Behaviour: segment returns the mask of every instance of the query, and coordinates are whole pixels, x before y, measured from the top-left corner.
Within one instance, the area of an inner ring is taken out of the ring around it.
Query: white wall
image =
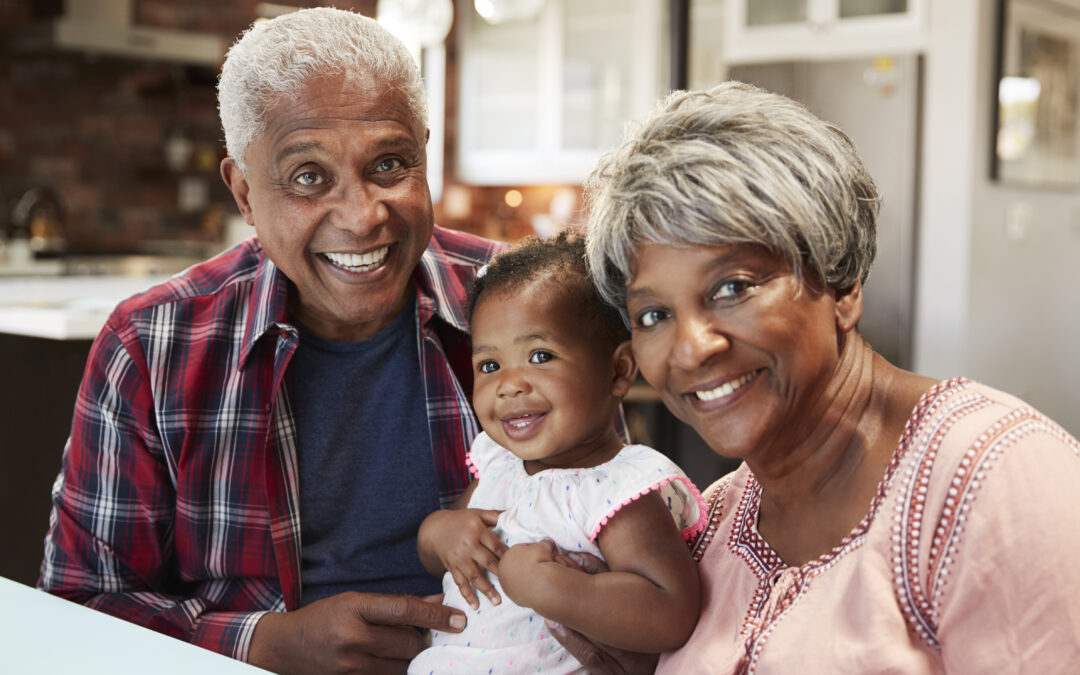
[[[914,368],[936,378],[962,374],[1020,396],[1076,434],[1080,432],[1080,191],[1045,191],[1004,186],[989,179],[994,96],[995,3],[982,0],[953,0],[930,3],[930,40],[927,48],[921,192],[922,196],[915,312]],[[1026,214],[1026,227],[1007,229],[1006,220]]]

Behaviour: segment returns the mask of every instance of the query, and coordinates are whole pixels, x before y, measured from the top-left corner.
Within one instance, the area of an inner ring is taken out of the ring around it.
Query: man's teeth
[[[373,269],[383,262],[387,254],[389,246],[362,254],[340,253],[332,253],[328,252],[323,254],[330,262],[337,266],[353,271],[361,272]]]
[[[756,370],[739,378],[726,382],[713,390],[694,392],[701,401],[711,401],[723,397],[728,396],[751,380],[757,374]]]

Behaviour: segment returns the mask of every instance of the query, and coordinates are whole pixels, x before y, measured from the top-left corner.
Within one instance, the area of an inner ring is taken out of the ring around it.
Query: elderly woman
[[[693,546],[705,593],[697,629],[684,647],[661,658],[659,673],[851,673],[1062,672],[1080,665],[1080,516],[1080,444],[1060,427],[1013,397],[962,377],[938,382],[897,368],[876,354],[857,329],[873,256],[879,197],[848,136],[788,99],[734,81],[707,91],[674,93],[600,165],[589,179],[589,261],[603,294],[626,313],[640,370],[674,415],[693,426],[717,454],[744,460],[740,468],[707,490],[710,524]]]

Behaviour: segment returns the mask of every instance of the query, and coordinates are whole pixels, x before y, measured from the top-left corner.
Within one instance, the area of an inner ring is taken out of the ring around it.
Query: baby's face
[[[582,329],[561,286],[541,278],[518,291],[486,293],[474,307],[472,325],[474,381],[473,403],[483,429],[498,443],[537,468],[591,466],[600,463],[592,460],[610,453],[612,448],[622,446],[611,422],[618,402],[613,393],[615,370],[613,351],[593,337],[593,331]]]

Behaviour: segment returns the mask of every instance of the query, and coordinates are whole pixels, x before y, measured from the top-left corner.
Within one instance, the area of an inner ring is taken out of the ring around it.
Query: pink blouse
[[[798,567],[787,566],[760,536],[756,527],[761,489],[745,466],[708,488],[709,524],[693,548],[702,576],[703,607],[696,630],[683,648],[662,657],[657,673],[677,674],[702,673],[1079,673],[1080,664],[1080,442],[1014,397],[959,377],[936,385],[919,400],[864,521],[829,554]]]

